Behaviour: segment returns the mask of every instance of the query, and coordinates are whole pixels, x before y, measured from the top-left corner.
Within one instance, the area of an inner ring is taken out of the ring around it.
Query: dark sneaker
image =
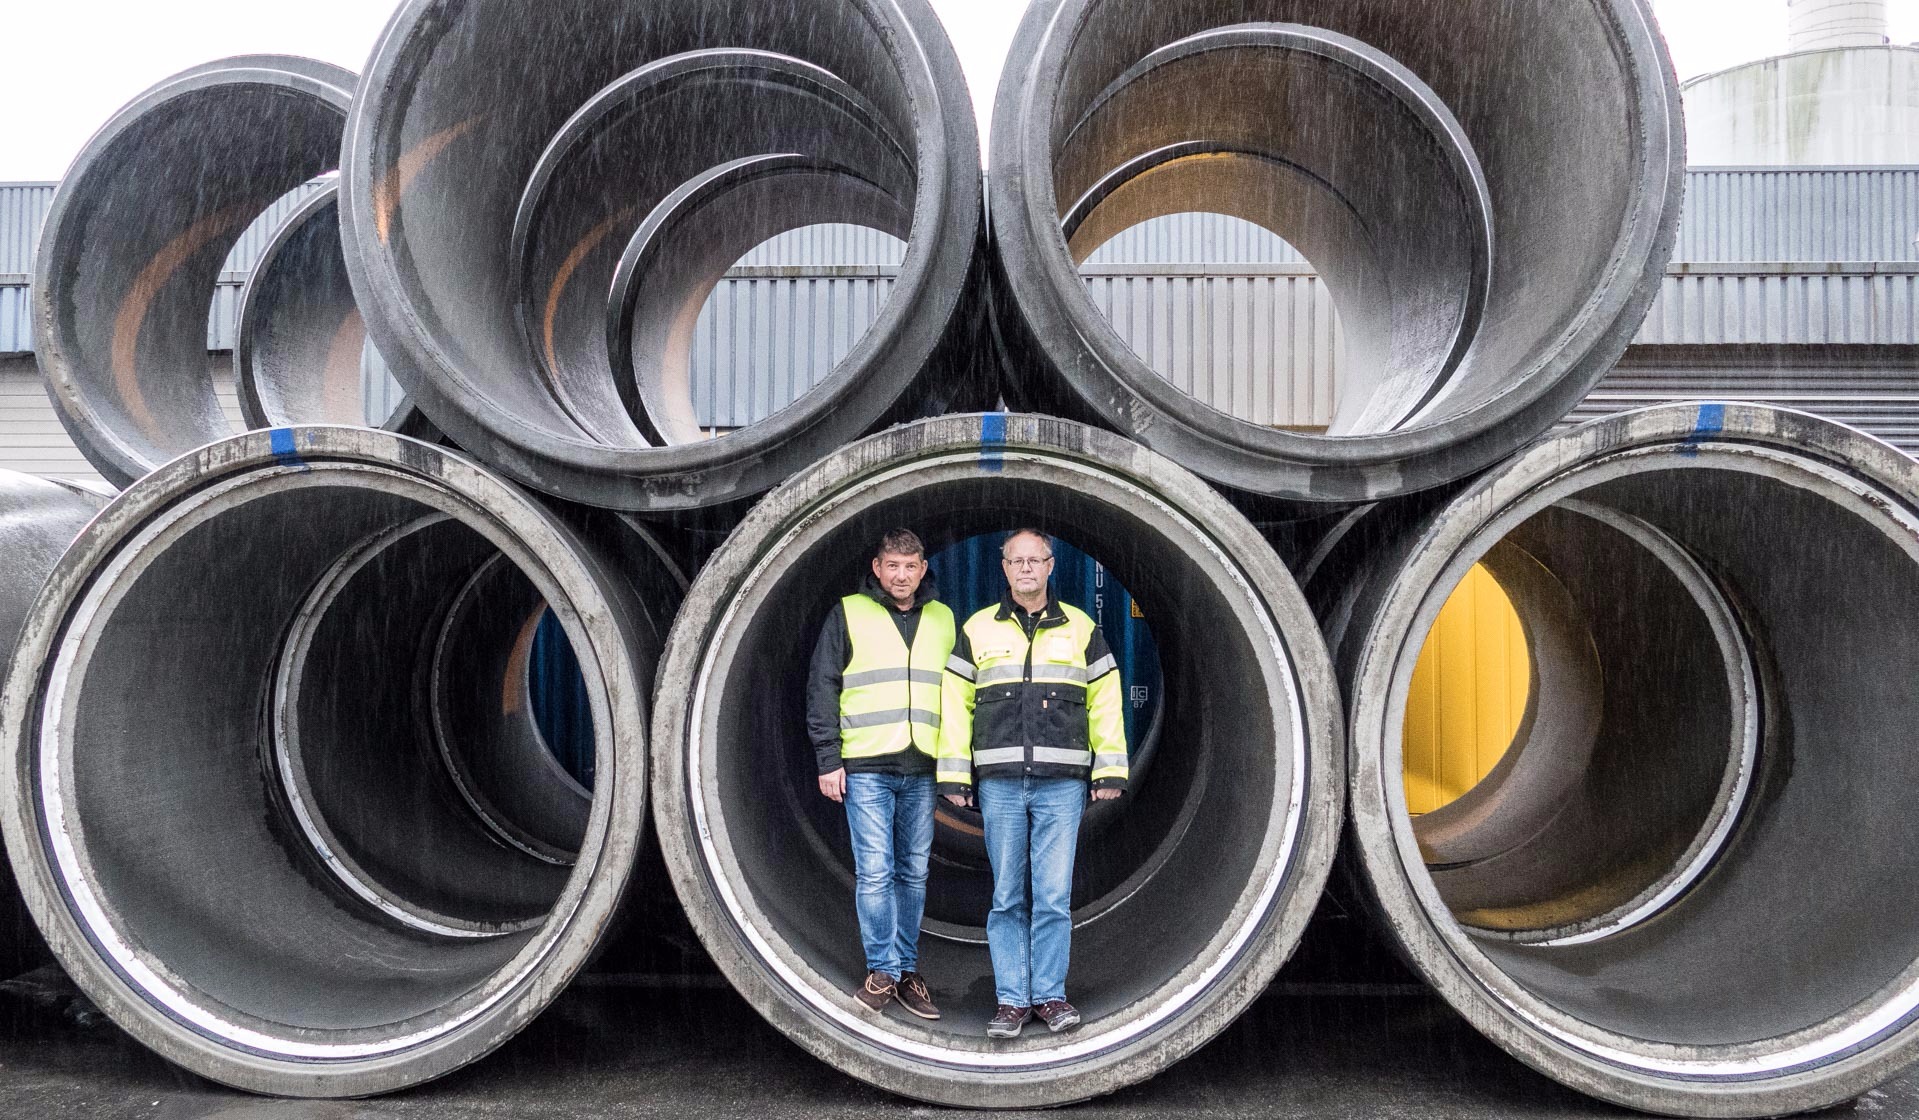
[[[875,971],[869,973],[860,990],[854,993],[859,1002],[868,1009],[875,1012],[881,1011],[894,999],[897,988],[896,982],[885,973]]]
[[[941,1018],[941,1014],[931,999],[929,990],[922,976],[916,972],[904,972],[896,987],[895,998],[910,1013],[923,1019],[936,1020]]]
[[[1080,1013],[1069,1003],[1064,1000],[1052,1000],[1033,1007],[1033,1012],[1042,1020],[1050,1031],[1056,1033],[1067,1031],[1079,1026],[1081,1022]]]
[[[1023,1027],[1033,1016],[1030,1008],[1005,1005],[998,1005],[996,1013],[987,1026],[987,1035],[992,1038],[1001,1039],[1009,1039],[1018,1037]]]

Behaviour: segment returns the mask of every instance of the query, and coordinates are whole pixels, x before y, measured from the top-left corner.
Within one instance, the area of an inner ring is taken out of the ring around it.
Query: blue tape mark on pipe
[[[997,473],[1003,469],[1006,434],[1007,415],[1002,412],[983,415],[980,442],[981,467],[984,472]]]
[[[298,453],[294,429],[288,428],[276,428],[269,431],[270,450],[280,464],[284,466],[292,466],[306,469],[306,465]]]
[[[1703,403],[1699,407],[1693,430],[1682,443],[1678,454],[1689,457],[1696,457],[1702,444],[1724,432],[1726,405],[1722,403]]]

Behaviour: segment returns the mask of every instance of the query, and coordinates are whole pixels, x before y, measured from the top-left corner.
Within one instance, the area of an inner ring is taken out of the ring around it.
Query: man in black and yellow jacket
[[[943,680],[956,638],[955,615],[938,600],[921,540],[908,530],[893,530],[880,541],[860,592],[843,598],[824,624],[811,663],[808,693],[809,736],[816,752],[821,794],[845,805],[851,835],[856,885],[855,902],[868,969],[854,996],[875,1013],[896,1000],[910,1013],[930,1020],[941,1016],[916,965],[934,825],[935,781],[966,777],[963,743],[955,760],[940,760],[945,694]]]
[[[970,745],[971,774],[962,776],[957,760],[941,763],[940,793],[963,804],[971,787],[982,815],[995,888],[986,926],[999,1005],[986,1031],[993,1038],[1014,1038],[1035,1014],[1055,1033],[1079,1026],[1081,1014],[1064,998],[1072,928],[1070,901],[1078,829],[1087,801],[1117,799],[1126,789],[1129,767],[1123,720],[1123,687],[1114,656],[1093,619],[1052,594],[1053,549],[1050,537],[1031,529],[1015,531],[1002,545],[1002,564],[1009,590],[1000,603],[973,614],[957,636],[947,675],[942,754],[954,760]]]

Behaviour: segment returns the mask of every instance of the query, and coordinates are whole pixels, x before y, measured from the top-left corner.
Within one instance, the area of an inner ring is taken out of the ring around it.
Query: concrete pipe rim
[[[1084,401],[1119,401],[1103,410],[1118,430],[1186,463],[1218,484],[1246,491],[1327,503],[1366,502],[1410,493],[1459,479],[1494,464],[1561,419],[1608,369],[1639,328],[1677,239],[1684,182],[1684,120],[1670,58],[1646,0],[1593,0],[1625,60],[1635,107],[1633,202],[1601,285],[1570,328],[1504,391],[1443,421],[1393,431],[1328,438],[1275,429],[1232,417],[1184,393],[1137,355],[1091,299],[1066,246],[1054,193],[1053,138],[1060,75],[1085,25],[1106,0],[1051,0],[1031,6],[1016,35],[995,111],[988,188],[993,237],[1012,299],[1035,323],[1040,347],[1075,396]],[[1637,218],[1642,207],[1661,204],[1656,223]]]
[[[1467,925],[1451,913],[1420,857],[1401,776],[1399,736],[1411,666],[1423,635],[1450,590],[1476,558],[1532,515],[1610,480],[1663,469],[1778,470],[1869,523],[1919,563],[1919,464],[1870,436],[1806,413],[1754,404],[1709,402],[1657,406],[1594,421],[1539,443],[1464,492],[1430,526],[1391,582],[1358,651],[1350,692],[1350,830],[1368,884],[1413,964],[1444,999],[1489,1039],[1549,1077],[1601,1099],[1647,1112],[1685,1117],[1750,1117],[1780,1115],[1829,1107],[1872,1089],[1919,1058],[1919,960],[1865,1001],[1837,1016],[1761,1042],[1706,1045],[1644,1040],[1587,1022],[1527,988],[1475,945]],[[1678,903],[1704,874],[1731,832],[1744,829],[1750,788],[1688,853],[1690,864],[1670,887],[1624,918],[1629,926]],[[1597,928],[1567,930],[1564,945],[1613,932],[1597,922]],[[1733,764],[1749,787],[1754,783],[1749,756]],[[1778,720],[1769,700],[1754,720]]]
[[[672,880],[702,940],[736,989],[776,1028],[837,1069],[893,1092],[933,1103],[970,1108],[1055,1106],[1099,1096],[1159,1073],[1208,1041],[1261,993],[1295,946],[1330,868],[1339,828],[1340,730],[1329,660],[1297,589],[1265,542],[1219,496],[1173,462],[1103,431],[1051,417],[987,413],[925,420],[867,438],[792,479],[759,505],[702,571],[670,638],[656,698],[654,734],[655,818]],[[1119,1026],[1100,1031],[1097,1016],[1063,1043],[996,1051],[979,1039],[957,1046],[958,1038],[861,1016],[851,996],[813,967],[733,870],[732,839],[703,774],[713,755],[702,743],[709,678],[739,610],[773,582],[761,576],[785,554],[797,565],[825,536],[837,510],[850,516],[904,478],[961,480],[1051,469],[1092,489],[1125,490],[1135,502],[1171,511],[1221,564],[1243,580],[1231,593],[1259,615],[1249,622],[1281,657],[1293,696],[1265,701],[1285,709],[1294,766],[1267,806],[1257,873],[1240,889],[1204,952],[1144,993],[1130,993]]]
[[[427,328],[382,233],[383,216],[399,203],[383,195],[387,185],[380,162],[390,122],[381,119],[415,53],[420,29],[447,0],[408,0],[390,20],[367,66],[363,90],[348,118],[342,171],[343,219],[348,267],[377,347],[395,360],[395,372],[415,401],[458,445],[534,489],[605,508],[638,512],[687,511],[763,493],[815,459],[821,447],[843,444],[869,431],[913,382],[957,315],[974,268],[984,203],[977,127],[957,55],[927,0],[855,0],[846,6],[865,18],[886,48],[893,78],[901,83],[915,112],[916,174],[915,231],[886,304],[852,353],[796,403],[746,428],[700,443],[648,448],[618,448],[542,428],[506,409],[477,388],[453,354],[453,340]],[[709,480],[724,480],[725,493],[706,495],[699,488]]]
[[[619,903],[639,845],[645,811],[646,760],[644,704],[621,634],[585,558],[570,553],[552,515],[493,474],[444,449],[379,430],[316,426],[245,434],[179,458],[127,490],[88,527],[54,572],[30,616],[0,706],[0,724],[10,758],[0,773],[0,827],[29,907],[63,966],[97,1005],[150,1049],[197,1074],[252,1093],[311,1098],[363,1097],[420,1084],[484,1057],[540,1013],[587,960]],[[555,595],[554,610],[576,646],[596,702],[611,721],[601,747],[621,743],[601,761],[587,845],[538,933],[456,1000],[451,1023],[434,1007],[397,1024],[307,1030],[287,1023],[278,1038],[249,1029],[250,1013],[196,1001],[189,985],[140,953],[105,911],[90,882],[76,888],[62,869],[74,867],[73,834],[48,824],[65,795],[48,799],[46,783],[63,781],[55,753],[42,753],[49,731],[40,691],[72,648],[75,616],[106,589],[101,572],[204,508],[200,502],[244,494],[250,484],[327,485],[329,472],[375,476],[406,497],[437,501],[453,516],[522,565],[535,584]],[[342,1043],[313,1040],[332,1029]]]
[[[179,100],[211,91],[257,88],[291,91],[337,111],[344,125],[359,80],[355,74],[339,66],[301,57],[263,54],[238,56],[202,64],[161,80],[121,108],[92,136],[66,172],[45,217],[33,272],[33,313],[39,367],[62,424],[93,466],[115,485],[125,487],[165,462],[147,455],[122,435],[92,402],[95,392],[79,362],[79,342],[66,329],[59,302],[66,295],[63,262],[84,247],[70,243],[78,234],[72,214],[93,204],[88,178],[119,155],[115,150],[127,133]]]

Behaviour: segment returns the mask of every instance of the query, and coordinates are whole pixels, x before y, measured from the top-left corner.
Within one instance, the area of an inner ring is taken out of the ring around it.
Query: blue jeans
[[[930,851],[934,830],[935,781],[932,774],[906,776],[880,773],[848,773],[844,801],[850,827],[856,884],[855,901],[868,971],[884,973],[896,980],[905,972],[917,971],[917,947],[925,904]]]
[[[1072,932],[1071,889],[1079,826],[1090,794],[1085,779],[1022,776],[1018,778],[985,778],[978,781],[977,794],[994,881],[993,902],[987,921],[989,949],[994,970],[997,1003],[1023,1008],[1064,998]]]

